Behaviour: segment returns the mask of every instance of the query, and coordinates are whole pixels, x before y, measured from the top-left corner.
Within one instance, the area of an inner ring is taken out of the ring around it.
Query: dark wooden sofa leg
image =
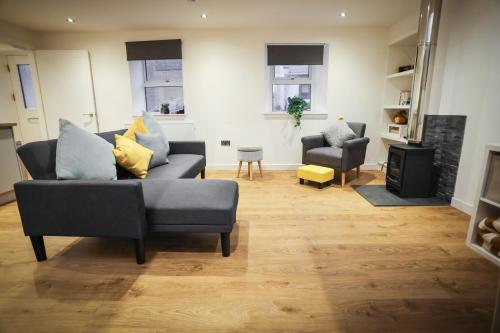
[[[226,257],[230,256],[230,232],[226,232],[228,233],[222,233],[220,234],[221,238],[222,253],[224,257]]]
[[[134,244],[136,259],[137,264],[144,264],[145,262],[145,246],[143,237],[138,239],[134,239]]]
[[[201,178],[204,179],[205,179],[205,170],[204,168],[201,172]]]
[[[30,236],[30,238],[35,254],[37,261],[43,261],[47,259],[44,243],[43,236]]]

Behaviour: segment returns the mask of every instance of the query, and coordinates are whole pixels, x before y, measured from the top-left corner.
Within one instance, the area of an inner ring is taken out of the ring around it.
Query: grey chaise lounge
[[[351,140],[345,141],[342,148],[332,147],[328,144],[322,134],[318,135],[303,137],[301,141],[303,145],[302,160],[302,164],[310,164],[328,167],[341,172],[341,186],[345,185],[346,172],[355,168],[357,169],[357,176],[359,176],[360,166],[364,164],[367,146],[370,140],[364,136],[366,127],[365,123],[348,122],[349,127],[354,131],[357,137]]]
[[[170,146],[169,163],[150,170],[146,179],[142,180],[136,179],[124,169],[117,167],[118,181],[56,180],[55,161],[57,139],[26,144],[18,149],[18,154],[34,180],[20,182],[14,185],[25,236],[30,237],[37,260],[41,261],[46,259],[46,255],[43,236],[112,237],[130,238],[134,240],[137,264],[145,263],[144,238],[150,232],[199,232],[220,233],[223,256],[230,256],[230,234],[236,219],[236,211],[238,200],[238,186],[236,182],[223,180],[194,180],[185,178],[193,178],[200,174],[204,179],[206,162],[204,142],[169,142]],[[123,134],[125,130],[97,134],[114,145],[114,134]]]

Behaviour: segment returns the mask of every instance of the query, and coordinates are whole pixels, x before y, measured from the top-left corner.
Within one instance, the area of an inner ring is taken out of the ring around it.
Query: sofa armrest
[[[170,150],[169,154],[190,154],[201,155],[206,156],[205,141],[169,141]]]
[[[135,180],[103,181],[73,180],[34,180],[18,182],[14,186],[25,235],[34,236],[75,236],[143,238],[147,232],[145,208],[141,181]]]
[[[367,146],[370,141],[366,136],[361,138],[357,138],[350,140],[344,141],[342,149],[343,149],[342,156],[342,170],[350,170],[364,164]]]

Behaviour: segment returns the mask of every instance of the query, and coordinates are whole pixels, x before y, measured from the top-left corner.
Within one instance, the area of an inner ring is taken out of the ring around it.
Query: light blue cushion
[[[112,150],[115,147],[104,139],[79,127],[64,119],[59,119],[60,132],[57,144],[56,157],[56,171],[57,179],[78,180],[117,180],[116,165],[116,161]]]
[[[157,166],[163,165],[168,163],[167,154],[167,148],[161,135],[156,133],[154,134],[145,134],[136,132],[135,134],[137,143],[153,151],[153,155],[150,161],[149,168],[153,168]]]
[[[160,134],[162,137],[166,146],[166,154],[168,155],[170,150],[169,143],[167,138],[161,126],[150,114],[145,111],[143,111],[143,119],[144,123],[150,132],[154,134]]]

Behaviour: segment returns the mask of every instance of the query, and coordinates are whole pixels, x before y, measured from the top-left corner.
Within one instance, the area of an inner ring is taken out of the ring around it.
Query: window
[[[173,39],[171,40],[139,41],[135,42],[126,42],[127,59],[129,64],[132,94],[133,110],[134,115],[140,115],[144,111],[149,113],[158,115],[163,114],[168,115],[185,113],[184,105],[182,72],[183,68],[182,61],[181,39]]]
[[[182,59],[163,59],[161,60],[141,60],[129,62],[135,114],[140,114],[143,109],[149,113],[156,114],[184,114],[183,84],[182,81]]]
[[[268,45],[268,64],[266,68],[268,84],[266,86],[266,91],[268,110],[273,113],[286,112],[287,110],[289,97],[299,97],[305,100],[309,104],[305,112],[310,112],[325,113],[326,105],[326,93],[327,65],[324,60],[328,51],[326,45],[282,45]],[[296,64],[278,65],[287,62]]]
[[[26,109],[36,109],[36,95],[34,89],[33,81],[32,76],[31,69],[29,64],[18,64],[17,66],[19,77],[23,99],[24,105]]]

